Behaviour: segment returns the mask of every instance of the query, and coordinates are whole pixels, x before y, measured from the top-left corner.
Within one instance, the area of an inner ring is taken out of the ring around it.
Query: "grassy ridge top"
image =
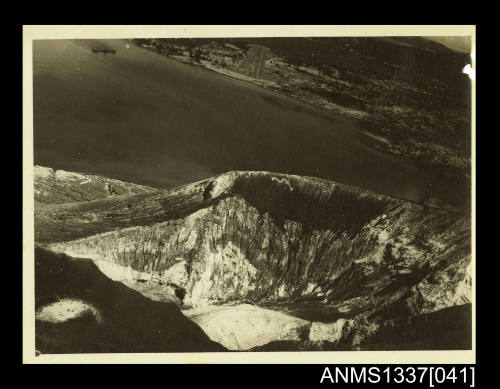
[[[86,202],[61,204],[50,206],[38,206],[35,213],[36,226],[35,230],[36,242],[45,243],[71,240],[117,229],[156,223],[183,218],[200,209],[209,207],[228,197],[241,197],[262,213],[268,213],[280,224],[286,219],[300,222],[307,228],[334,228],[349,231],[355,231],[375,216],[393,207],[405,203],[405,201],[393,198],[370,191],[320,179],[265,172],[229,172],[213,178],[187,185],[171,190],[120,195]],[[416,209],[421,210],[424,206],[406,202]],[[446,212],[438,210],[433,211],[429,212]]]

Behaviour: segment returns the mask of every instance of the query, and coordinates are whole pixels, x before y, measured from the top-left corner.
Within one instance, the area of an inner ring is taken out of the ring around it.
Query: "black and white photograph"
[[[33,326],[32,360],[58,355],[165,353],[199,355],[266,355],[302,352],[303,358],[324,352],[358,355],[369,352],[473,351],[475,303],[474,214],[474,151],[475,26],[430,26],[413,35],[393,29],[377,35],[373,29],[346,35],[327,25],[320,29],[279,28],[252,26],[212,35],[201,26],[154,33],[120,34],[119,26],[88,28],[88,34],[56,35],[59,27],[51,26],[51,39],[33,34],[27,44],[29,75],[24,74],[30,111],[23,136],[32,149],[30,159],[24,159],[24,192],[32,200],[32,229],[30,257],[25,252],[24,267],[33,271],[22,284],[31,302],[24,306],[24,326]]]

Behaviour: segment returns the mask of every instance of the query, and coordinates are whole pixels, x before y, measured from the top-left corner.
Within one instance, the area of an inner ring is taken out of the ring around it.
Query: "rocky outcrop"
[[[125,182],[96,175],[76,173],[62,170],[54,170],[51,168],[34,165],[34,187],[35,201],[44,204],[55,204],[69,202],[75,202],[88,201],[107,197],[117,195],[148,192],[155,192],[154,188],[144,186]]]
[[[328,322],[307,319],[308,332],[305,338],[313,342],[326,341],[359,345],[374,336],[388,321],[416,316],[471,302],[471,272],[470,223],[466,216],[397,199],[319,179],[261,172],[231,172],[214,178],[182,187],[177,190],[143,194],[60,207],[38,218],[38,241],[54,251],[93,259],[102,271],[113,279],[156,286],[156,294],[167,296],[185,308],[200,308],[232,303],[233,308],[210,313],[209,319],[200,317],[202,327],[208,328],[214,339],[233,349],[261,345],[235,335],[233,318],[254,318],[245,322],[251,327],[268,315],[257,309],[234,308],[234,304],[245,302],[278,306],[288,303],[292,304],[308,298],[338,314],[341,319]],[[297,331],[287,331],[281,325],[279,330],[269,330],[280,340],[293,340]],[[59,223],[64,227],[65,234],[53,234]],[[223,342],[224,337],[237,340]]]

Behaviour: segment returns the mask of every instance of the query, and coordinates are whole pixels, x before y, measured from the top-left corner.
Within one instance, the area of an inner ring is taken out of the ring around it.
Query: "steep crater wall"
[[[196,307],[241,301],[266,304],[300,301],[307,298],[327,304],[347,316],[403,316],[435,311],[450,306],[470,302],[470,228],[467,218],[462,215],[439,210],[318,179],[265,173],[234,172],[185,188],[177,195],[174,190],[166,196],[174,204],[181,194],[185,205],[177,205],[177,212],[154,224],[129,227],[64,242],[47,244],[51,250],[94,259],[103,271],[116,279],[134,279],[154,284],[171,294],[175,294],[184,305]]]

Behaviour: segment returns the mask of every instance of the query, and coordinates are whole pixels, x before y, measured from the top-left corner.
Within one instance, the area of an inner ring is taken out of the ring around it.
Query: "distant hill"
[[[470,37],[462,36],[464,37],[456,36],[429,36],[425,38],[437,42],[451,49],[462,53],[466,53],[470,54],[471,50],[471,41]]]
[[[156,189],[148,187],[102,177],[95,175],[82,174],[60,170],[55,171],[51,168],[39,166],[34,166],[34,186],[35,202],[47,204],[53,204],[70,202],[75,201],[88,201],[117,195],[134,193],[151,192],[157,191]]]

